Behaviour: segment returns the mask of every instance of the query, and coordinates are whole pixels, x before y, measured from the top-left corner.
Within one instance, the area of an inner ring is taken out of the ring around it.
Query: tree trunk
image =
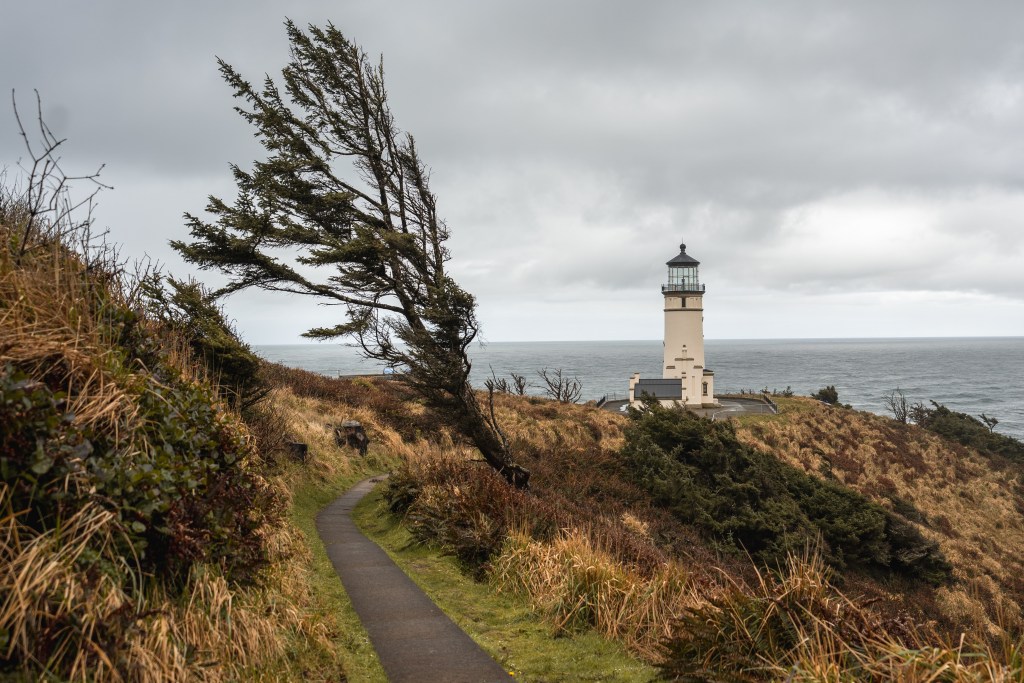
[[[458,421],[457,428],[472,441],[473,445],[478,449],[487,463],[496,470],[510,484],[516,488],[525,490],[529,488],[530,471],[515,463],[512,458],[509,448],[503,436],[490,423],[483,413],[472,389],[467,383],[463,385],[462,390],[457,396],[453,406],[454,419]]]

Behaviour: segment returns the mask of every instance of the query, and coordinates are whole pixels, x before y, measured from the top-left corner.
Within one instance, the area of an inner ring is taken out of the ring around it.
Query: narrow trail
[[[380,479],[374,478],[360,482],[320,512],[316,520],[318,532],[326,547],[327,553],[349,596],[357,614],[367,631],[385,672],[392,683],[409,682],[479,683],[515,680],[435,605],[378,546],[359,531],[351,517],[352,510]]]

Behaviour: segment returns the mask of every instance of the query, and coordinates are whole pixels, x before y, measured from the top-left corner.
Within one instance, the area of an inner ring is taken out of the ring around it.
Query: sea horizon
[[[895,340],[961,340],[984,339],[1024,339],[1024,335],[975,335],[933,336],[924,335],[920,336],[856,336],[834,337],[705,337],[705,341],[726,341],[730,342],[757,341],[819,341],[878,340],[882,341]],[[631,338],[627,339],[576,339],[570,340],[560,339],[538,340],[475,340],[473,344],[508,343],[605,343],[640,342],[661,342],[660,338]],[[255,347],[288,346],[319,346],[335,344],[356,347],[355,343],[340,341],[300,341],[298,342],[282,342],[268,343],[246,342]]]
[[[767,339],[705,339],[706,367],[715,373],[715,395],[766,390],[807,396],[828,385],[837,387],[840,401],[862,410],[886,415],[885,399],[892,391],[901,390],[910,403],[935,401],[955,410],[977,416],[983,413],[999,419],[998,431],[1024,440],[1024,388],[1018,381],[1024,374],[1024,336],[963,336],[955,337],[846,337]],[[531,381],[530,393],[543,394],[538,373],[544,369],[560,369],[582,381],[582,400],[626,398],[629,378],[635,371],[647,378],[661,377],[662,341],[654,340],[535,341],[490,341],[472,344],[468,352],[473,363],[471,383],[480,388],[490,376],[507,377],[514,371]],[[385,367],[362,357],[350,342],[309,342],[297,344],[253,345],[255,350],[266,359],[332,376],[382,373]]]

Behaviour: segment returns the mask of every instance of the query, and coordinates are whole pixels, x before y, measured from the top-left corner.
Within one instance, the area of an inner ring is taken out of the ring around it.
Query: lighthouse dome
[[[698,271],[699,261],[686,254],[686,244],[681,244],[679,254],[668,262],[668,283],[662,286],[662,292],[667,294],[677,292],[704,292],[704,287],[700,284]]]
[[[672,259],[666,263],[666,265],[680,267],[699,265],[699,261],[686,254],[686,244],[680,244],[680,253]]]

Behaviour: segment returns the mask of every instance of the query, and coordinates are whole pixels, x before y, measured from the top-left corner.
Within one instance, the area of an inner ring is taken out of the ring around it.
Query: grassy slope
[[[740,438],[818,477],[831,476],[893,510],[920,521],[923,533],[937,541],[954,567],[957,584],[938,589],[934,596],[937,608],[950,624],[969,631],[981,629],[995,634],[998,623],[1018,629],[1022,622],[1019,604],[1024,596],[1024,512],[1020,468],[944,440],[913,425],[903,425],[886,417],[824,405],[809,399],[778,399],[782,410],[777,416],[746,416],[737,420]]]
[[[289,463],[280,477],[291,494],[291,520],[305,538],[308,592],[314,597],[307,610],[326,626],[334,645],[333,654],[342,662],[346,675],[353,681],[385,681],[378,661],[325,552],[315,528],[315,514],[355,482],[391,468],[401,461],[437,457],[452,450],[451,444],[430,443],[419,438],[423,431],[409,428],[423,410],[395,385],[359,380],[352,382],[313,377],[304,372],[275,369],[278,387],[271,397],[286,433],[310,446],[306,463]],[[394,516],[376,508],[376,494],[359,508],[359,523],[439,605],[488,651],[523,680],[542,681],[571,680],[618,681],[650,680],[654,670],[626,654],[623,648],[591,632],[555,638],[549,626],[521,599],[496,595],[491,588],[462,572],[452,557],[442,557],[438,549],[410,545],[410,536]],[[336,447],[328,424],[348,419],[361,420],[373,440],[367,458],[360,458],[353,450]],[[325,674],[330,669],[323,650],[312,649],[299,656],[309,670]]]
[[[372,447],[366,458],[361,458],[352,450],[339,448],[334,444],[326,423],[351,418],[351,408],[341,403],[297,396],[289,388],[279,387],[271,396],[272,404],[283,420],[286,433],[310,446],[306,462],[286,464],[281,478],[290,492],[290,522],[300,531],[306,551],[303,558],[307,568],[306,579],[311,600],[308,611],[329,630],[333,651],[308,651],[300,656],[308,670],[322,671],[326,680],[330,668],[329,655],[341,664],[346,676],[353,681],[387,681],[366,634],[329,560],[316,528],[315,519],[320,510],[358,481],[388,469],[396,462],[396,456],[376,445]]]
[[[831,463],[831,476],[912,519],[919,510],[924,533],[938,540],[956,569],[957,583],[938,589],[920,588],[911,598],[943,616],[944,626],[994,634],[1001,609],[1003,625],[1014,626],[1019,592],[1013,580],[1019,573],[1022,525],[1015,470],[918,430],[873,415],[823,407],[813,401],[782,400],[782,415],[742,417],[737,426],[741,438],[817,476],[825,476],[823,462]],[[473,458],[470,452],[453,446],[442,432],[424,441],[428,418],[417,403],[399,389],[383,389],[370,382],[340,383],[331,380],[327,395],[302,398],[287,390],[278,390],[275,401],[286,413],[290,431],[310,443],[311,457],[307,465],[291,467],[285,477],[292,492],[293,520],[307,537],[317,611],[323,614],[339,642],[337,652],[352,680],[380,680],[381,673],[319,543],[312,521],[317,511],[352,482],[403,461],[426,463],[442,457]],[[501,396],[497,402],[498,415],[526,464],[534,470],[535,495],[558,508],[565,527],[584,523],[597,531],[597,544],[640,546],[651,541],[661,550],[645,550],[644,562],[653,562],[665,551],[685,557],[687,584],[697,591],[717,591],[723,572],[738,579],[741,563],[707,552],[691,533],[677,527],[622,478],[613,454],[622,446],[623,417],[581,406],[565,406],[535,399]],[[600,672],[619,668],[623,673],[612,681],[651,674],[594,633],[563,632],[534,618],[524,596],[494,596],[495,587],[468,579],[453,558],[440,557],[437,551],[411,545],[408,531],[377,511],[375,498],[359,508],[360,523],[436,601],[501,661],[530,681],[586,676],[575,662],[602,656],[591,680],[602,680]],[[368,463],[334,446],[325,422],[359,418],[375,440]],[[903,604],[906,586],[870,583],[865,578],[852,586]]]
[[[74,252],[79,235],[63,224],[29,243],[27,251],[14,257],[26,218],[0,189],[0,367],[9,364],[66,394],[67,422],[87,431],[95,447],[88,455],[101,483],[136,476],[123,493],[98,491],[78,453],[62,447],[61,420],[34,422],[19,413],[20,402],[3,406],[0,451],[6,461],[5,484],[22,477],[22,446],[7,440],[26,428],[63,469],[57,490],[76,494],[62,501],[60,526],[30,525],[22,501],[15,502],[18,515],[0,515],[0,603],[6,604],[0,623],[0,677],[64,680],[293,680],[303,678],[337,680],[342,674],[323,623],[307,610],[313,601],[295,531],[277,518],[253,532],[235,522],[266,514],[265,509],[232,510],[231,484],[198,492],[194,505],[210,503],[206,526],[188,520],[160,533],[196,544],[153,561],[157,569],[223,546],[227,540],[264,547],[273,563],[264,576],[267,581],[225,580],[217,561],[193,563],[180,583],[136,568],[136,548],[126,546],[126,528],[117,515],[116,506],[134,500],[138,507],[125,513],[129,518],[155,511],[161,494],[182,502],[181,490],[201,484],[180,481],[190,465],[227,455],[230,444],[244,444],[248,436],[238,417],[217,402],[201,368],[183,350],[186,344],[169,330],[140,314],[141,304],[112,252],[93,254],[89,266]],[[253,475],[244,484],[262,488],[262,471],[253,454],[229,462]],[[47,502],[37,491],[26,512],[33,514]],[[10,505],[11,486],[0,486],[0,509]],[[243,513],[218,529],[220,514]],[[141,489],[152,495],[145,504],[137,504]],[[224,559],[246,558],[244,551]]]
[[[466,574],[454,558],[439,555],[436,549],[417,544],[396,516],[390,514],[377,489],[356,507],[355,519],[360,528],[384,549],[415,582],[480,645],[521,681],[650,681],[656,672],[653,668],[630,657],[622,647],[591,632],[581,633],[555,638],[550,627],[538,619],[532,608],[524,600],[496,593],[489,585],[475,581]]]

